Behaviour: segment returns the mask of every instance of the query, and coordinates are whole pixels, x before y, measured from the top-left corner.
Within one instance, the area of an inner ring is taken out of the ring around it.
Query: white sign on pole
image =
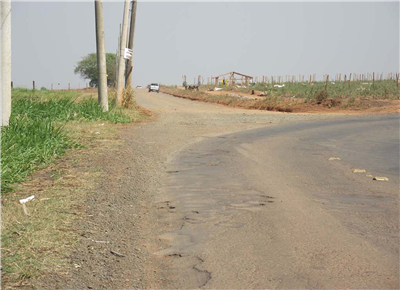
[[[124,59],[130,59],[131,57],[133,52],[132,49],[126,48],[125,47],[124,54]]]

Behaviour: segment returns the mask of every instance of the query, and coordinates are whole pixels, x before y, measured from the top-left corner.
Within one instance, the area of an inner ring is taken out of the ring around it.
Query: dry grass
[[[31,280],[40,276],[45,276],[53,273],[62,274],[65,270],[68,259],[76,244],[78,232],[74,231],[74,226],[82,217],[86,195],[92,191],[98,178],[102,175],[101,170],[94,168],[87,170],[85,165],[89,151],[100,150],[104,144],[103,139],[107,140],[108,146],[112,146],[116,132],[112,124],[104,124],[92,123],[90,124],[71,124],[69,130],[73,128],[75,137],[79,136],[86,145],[84,149],[78,149],[71,151],[63,158],[52,164],[45,169],[38,171],[31,175],[27,181],[18,185],[15,191],[9,194],[2,201],[2,289],[9,289],[22,286],[25,288],[32,287]],[[26,204],[29,216],[25,215],[18,200],[35,194],[35,199]]]
[[[80,234],[76,229],[76,224],[85,217],[85,201],[87,196],[92,193],[98,181],[105,174],[101,168],[94,168],[90,166],[91,154],[101,154],[102,150],[118,150],[121,141],[118,137],[118,126],[125,126],[102,121],[84,122],[72,121],[65,126],[70,138],[76,138],[84,147],[69,150],[64,157],[58,159],[44,169],[36,171],[27,178],[25,182],[16,185],[15,190],[9,193],[1,199],[2,209],[2,221],[1,225],[2,237],[2,278],[1,283],[2,289],[35,289],[34,281],[39,278],[43,280],[53,276],[62,277],[67,275],[70,268],[69,258],[75,247]],[[135,121],[140,121],[147,117],[144,113],[136,109],[122,109],[125,113],[130,115]],[[25,215],[19,200],[35,194],[35,199],[26,204],[29,216]],[[88,95],[85,97],[96,97]]]

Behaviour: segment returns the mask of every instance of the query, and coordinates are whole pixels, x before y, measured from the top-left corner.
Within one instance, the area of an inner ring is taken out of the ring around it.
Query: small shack
[[[216,87],[219,83],[219,79],[227,80],[230,85],[234,85],[240,83],[241,85],[245,85],[247,86],[248,84],[253,82],[253,77],[251,76],[232,71],[232,72],[227,73],[217,76],[211,78],[215,80]]]

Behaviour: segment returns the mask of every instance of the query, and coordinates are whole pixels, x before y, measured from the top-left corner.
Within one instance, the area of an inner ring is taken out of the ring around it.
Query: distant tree
[[[74,70],[74,74],[79,74],[84,79],[89,79],[90,81],[89,85],[92,87],[97,87],[98,82],[97,53],[90,53],[77,63],[77,65]],[[111,86],[115,85],[116,77],[116,55],[112,53],[106,53],[106,57],[107,75],[108,75],[107,80],[107,86]]]

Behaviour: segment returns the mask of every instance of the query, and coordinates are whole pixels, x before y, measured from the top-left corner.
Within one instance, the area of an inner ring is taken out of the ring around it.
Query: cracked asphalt
[[[346,121],[355,122],[366,118],[360,115],[340,115],[292,114],[238,109],[180,99],[160,93],[149,93],[143,89],[135,89],[135,97],[138,105],[153,112],[155,120],[124,128],[121,132],[123,146],[117,159],[113,156],[108,159],[110,173],[118,167],[118,179],[113,181],[112,196],[114,214],[101,216],[103,230],[107,232],[111,245],[118,245],[126,259],[114,259],[104,265],[104,255],[98,258],[102,265],[101,276],[107,277],[107,285],[94,279],[91,284],[94,288],[143,288],[183,289],[206,288],[220,289],[291,288],[399,288],[398,261],[398,167],[385,168],[385,161],[374,167],[368,157],[358,164],[354,153],[344,152],[341,145],[348,142],[338,135],[329,137],[330,128],[345,129]],[[386,148],[398,148],[398,119],[397,124],[387,120],[389,131],[382,135],[393,137]],[[351,170],[365,165],[368,174],[386,174],[390,182],[377,182],[362,174],[354,174]],[[376,123],[370,127],[379,131],[379,124],[386,117],[372,116]],[[342,161],[327,161],[331,157],[342,157]],[[357,144],[357,135],[346,136]],[[76,281],[85,281],[88,272]]]
[[[157,122],[148,126],[165,128],[165,133],[158,136],[165,149],[170,148],[163,165],[165,169],[154,197],[156,230],[152,233],[162,241],[154,256],[168,259],[168,287],[179,288],[381,288],[396,288],[399,282],[398,273],[398,162],[398,115],[376,116],[289,114],[242,110],[178,99],[162,94],[151,94],[137,90],[138,104],[157,113]],[[370,178],[352,173],[352,168],[366,168],[369,174],[390,176],[390,183],[378,183]],[[340,155],[342,162],[329,162],[328,158]]]

